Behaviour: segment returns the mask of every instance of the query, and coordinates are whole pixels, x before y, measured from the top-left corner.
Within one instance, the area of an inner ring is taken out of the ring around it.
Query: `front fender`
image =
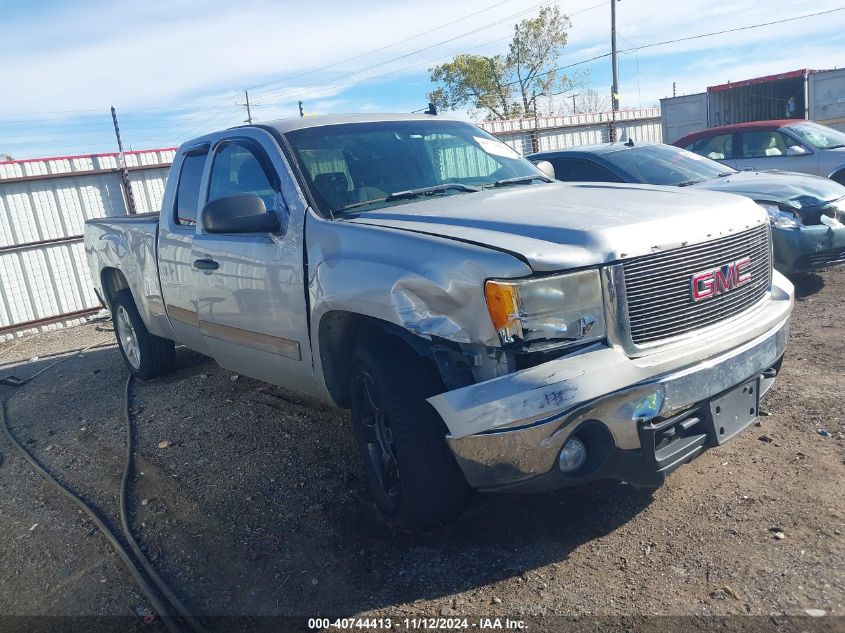
[[[315,220],[308,223],[307,245],[309,268],[308,288],[310,297],[312,335],[318,333],[321,317],[332,310],[346,311],[392,323],[422,337],[436,337],[460,343],[498,345],[499,341],[489,316],[484,297],[484,281],[493,277],[521,277],[532,273],[528,266],[511,255],[479,246],[449,239],[399,230],[333,221]]]

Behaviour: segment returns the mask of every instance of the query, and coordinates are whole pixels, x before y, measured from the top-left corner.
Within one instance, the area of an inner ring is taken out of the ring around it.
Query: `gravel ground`
[[[479,496],[465,516],[453,524],[418,535],[389,532],[367,502],[347,414],[223,370],[201,355],[180,348],[177,371],[163,379],[133,384],[131,404],[136,428],[136,473],[130,505],[134,531],[160,573],[195,612],[212,616],[365,616],[380,617],[486,615],[502,617],[692,615],[806,615],[808,608],[845,616],[845,410],[841,387],[845,366],[842,270],[801,278],[787,359],[758,426],[680,469],[654,494],[611,483],[537,496]],[[52,490],[0,437],[0,615],[124,616],[137,623],[150,607],[92,522]],[[15,435],[56,475],[117,526],[117,493],[123,466],[125,370],[117,349],[110,345],[67,360],[23,388],[0,387]],[[73,349],[113,340],[105,324],[89,324],[0,346],[1,375],[28,376]],[[821,618],[836,631],[845,621]]]

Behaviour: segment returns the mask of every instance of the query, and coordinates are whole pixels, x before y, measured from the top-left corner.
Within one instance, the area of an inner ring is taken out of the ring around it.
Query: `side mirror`
[[[263,233],[275,233],[281,228],[276,212],[268,211],[262,198],[254,195],[236,195],[215,200],[206,204],[201,213],[203,230],[208,233],[216,234]]]
[[[786,156],[800,156],[809,154],[810,152],[803,147],[798,145],[794,145],[787,148]]]
[[[545,175],[552,180],[555,180],[555,171],[553,165],[548,161],[542,160],[535,163],[535,166]]]

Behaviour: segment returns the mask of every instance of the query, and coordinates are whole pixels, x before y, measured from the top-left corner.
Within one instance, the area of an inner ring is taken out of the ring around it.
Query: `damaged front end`
[[[783,274],[799,274],[838,264],[845,263],[845,197],[834,202],[796,207],[787,204],[759,203],[768,213],[772,229],[775,263],[775,268]]]

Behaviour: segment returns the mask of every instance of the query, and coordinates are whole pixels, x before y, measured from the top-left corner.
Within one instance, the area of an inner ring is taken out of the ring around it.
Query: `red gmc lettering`
[[[692,297],[694,301],[696,301],[708,298],[715,294],[714,274],[712,270],[704,273],[698,273],[692,277]]]
[[[691,296],[693,301],[703,300],[729,291],[751,281],[752,277],[750,269],[751,263],[750,257],[745,257],[720,267],[694,274],[691,278]]]

